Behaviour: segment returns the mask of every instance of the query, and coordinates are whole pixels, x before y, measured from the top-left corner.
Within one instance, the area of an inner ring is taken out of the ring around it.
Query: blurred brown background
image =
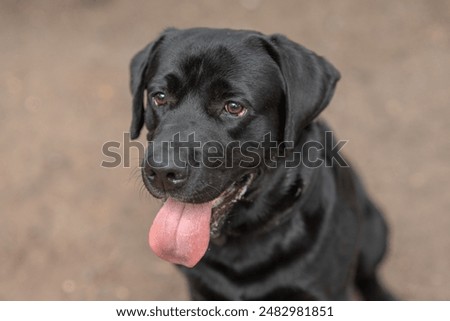
[[[134,154],[131,168],[107,169],[100,167],[102,144],[110,140],[122,141],[122,134],[129,128],[131,99],[128,90],[128,64],[131,57],[166,27],[206,26],[254,29],[267,33],[283,33],[329,59],[343,74],[333,101],[323,116],[343,139],[350,140],[344,150],[360,172],[374,198],[385,211],[392,229],[390,253],[382,269],[382,277],[401,299],[450,300],[450,144],[450,94],[450,1],[271,1],[267,0],[197,1],[1,1],[0,8],[0,299],[97,299],[117,300],[187,299],[187,293],[183,279],[171,265],[156,258],[147,246],[147,232],[159,204],[141,190],[142,184],[137,173],[138,157]]]

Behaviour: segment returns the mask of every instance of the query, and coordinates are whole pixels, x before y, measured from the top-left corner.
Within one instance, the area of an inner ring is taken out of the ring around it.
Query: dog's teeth
[[[223,198],[221,197],[216,198],[213,202],[213,207],[215,207],[223,201]]]

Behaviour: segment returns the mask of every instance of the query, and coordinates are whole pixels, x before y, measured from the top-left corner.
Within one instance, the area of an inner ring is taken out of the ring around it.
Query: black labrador
[[[135,140],[145,124],[149,144],[142,166],[143,181],[149,193],[165,202],[150,228],[149,243],[154,252],[163,259],[178,265],[187,277],[192,298],[200,300],[342,300],[355,298],[355,288],[364,299],[376,300],[392,299],[391,295],[381,286],[377,276],[377,267],[385,254],[387,227],[380,213],[369,198],[355,173],[339,155],[328,138],[330,131],[324,123],[315,119],[330,101],[340,74],[326,59],[280,35],[267,36],[254,31],[196,28],[186,30],[168,29],[135,56],[131,63],[131,89],[133,97],[131,136]]]

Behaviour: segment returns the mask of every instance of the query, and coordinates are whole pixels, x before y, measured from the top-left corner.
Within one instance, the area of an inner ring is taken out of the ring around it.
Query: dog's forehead
[[[193,70],[218,74],[230,74],[244,72],[250,72],[260,70],[270,63],[271,59],[263,47],[255,45],[255,41],[250,41],[258,35],[251,32],[221,29],[217,30],[203,29],[196,29],[178,32],[167,39],[161,47],[160,63],[170,69],[175,68],[182,73],[187,73]]]

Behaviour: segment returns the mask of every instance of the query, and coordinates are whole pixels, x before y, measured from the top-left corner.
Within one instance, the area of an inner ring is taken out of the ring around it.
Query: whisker
[[[216,187],[206,182],[201,180],[200,183],[206,185],[204,186],[209,187],[213,189],[219,193],[220,195],[221,193],[221,191]]]

